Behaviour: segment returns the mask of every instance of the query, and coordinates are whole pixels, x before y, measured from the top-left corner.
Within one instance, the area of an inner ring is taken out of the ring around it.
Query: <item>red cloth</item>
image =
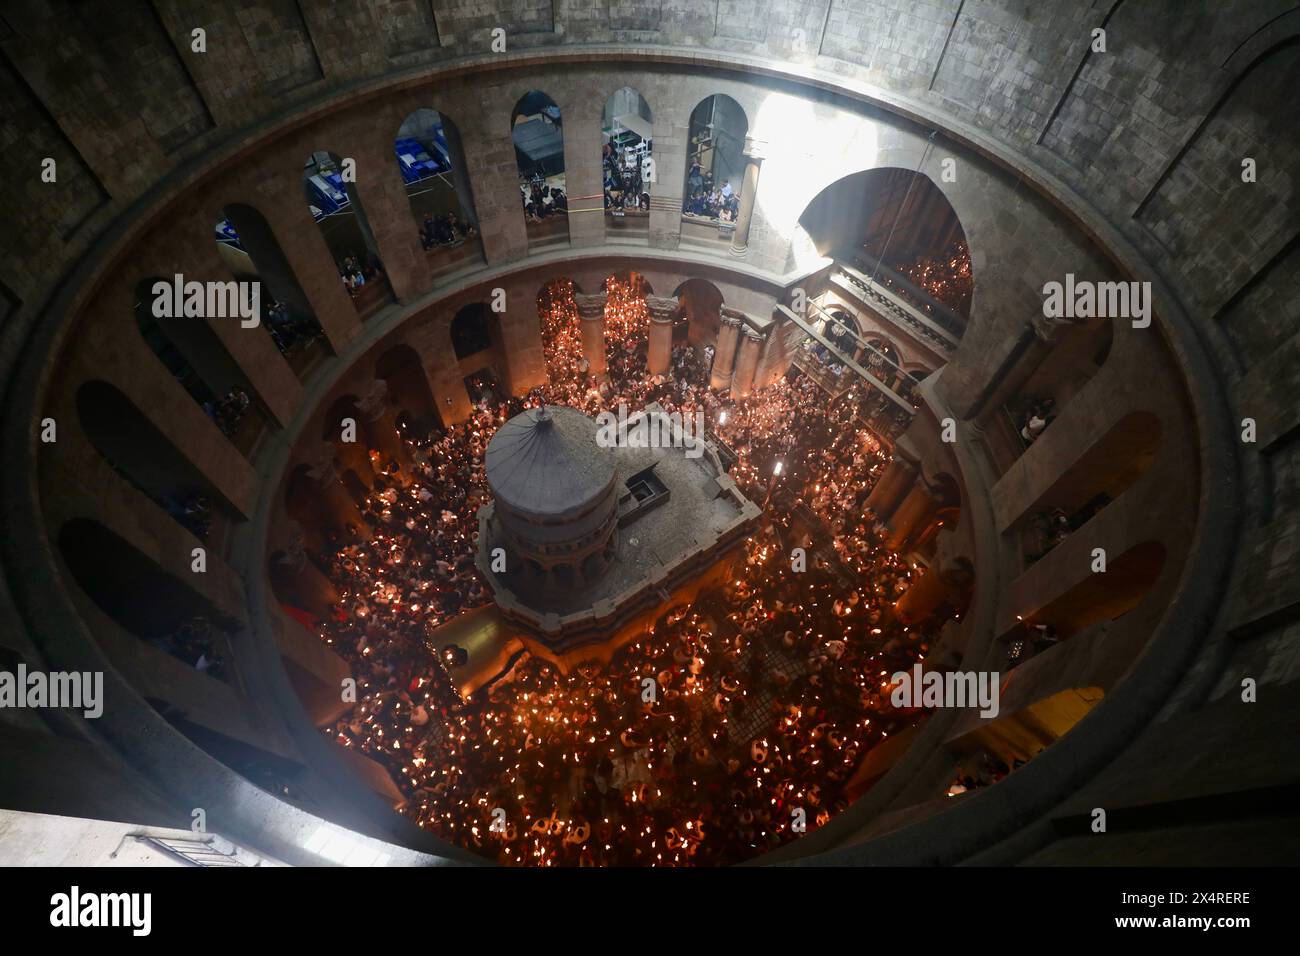
[[[288,615],[296,620],[306,628],[310,632],[314,632],[316,627],[317,621],[316,617],[307,611],[283,603],[281,607]]]

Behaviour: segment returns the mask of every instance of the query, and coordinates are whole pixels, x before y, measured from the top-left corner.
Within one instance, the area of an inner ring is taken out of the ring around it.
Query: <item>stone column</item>
[[[1002,368],[995,369],[978,414],[982,416],[1001,407],[1014,397],[1044,361],[1050,352],[1055,337],[1051,330],[1037,323],[1031,322],[1026,324],[1023,334],[1025,344],[1005,362]]]
[[[916,624],[933,614],[940,605],[947,603],[956,605],[963,602],[963,592],[969,588],[971,578],[970,571],[960,565],[942,565],[937,562],[925,570],[908,588],[895,604],[895,610],[901,622],[907,625]]]
[[[479,225],[467,168],[464,149],[458,128],[447,117],[443,116],[443,135],[447,142],[452,164],[451,174],[456,195],[461,208],[462,218],[477,229]]]
[[[405,340],[417,353],[438,419],[444,425],[456,424],[468,418],[473,410],[450,339],[449,322],[427,322],[412,328],[406,335]],[[508,389],[509,370],[504,361],[499,371]]]
[[[881,521],[887,520],[915,483],[917,476],[917,470],[914,464],[904,458],[894,455],[868,496],[864,506],[874,512]]]
[[[350,522],[364,528],[357,505],[344,486],[335,462],[335,447],[332,442],[322,441],[309,452],[308,475],[320,489],[322,501],[340,528]]]
[[[604,310],[608,294],[603,292],[595,294],[574,293],[574,298],[578,311],[581,324],[581,335],[584,354],[589,364],[589,372],[598,378],[605,377],[607,367],[604,336]]]
[[[740,332],[744,319],[743,313],[723,306],[720,311],[720,320],[719,333],[710,376],[710,387],[716,389],[725,389],[730,387]]]
[[[297,522],[291,522],[289,536],[282,553],[276,560],[283,575],[292,581],[300,606],[319,617],[327,617],[331,606],[339,601],[339,596],[332,582],[310,559],[306,552],[304,531]]]
[[[688,135],[690,105],[679,107],[666,106],[655,110],[653,125],[654,180],[650,187],[649,230],[651,247],[675,249],[679,245],[681,227],[686,155],[685,141]]]
[[[649,341],[647,365],[649,374],[654,375],[668,372],[671,360],[673,320],[679,309],[679,300],[675,297],[646,296],[646,303],[650,316]]]
[[[949,597],[950,589],[936,569],[932,567],[924,570],[919,577],[915,579],[895,604],[895,611],[900,621],[907,625],[916,624],[929,616]]]
[[[743,397],[749,394],[752,390],[760,354],[764,340],[764,335],[745,324],[741,329],[741,339],[731,387],[731,392],[734,397]]]
[[[432,271],[419,237],[419,226],[412,212],[393,152],[393,136],[402,118],[389,116],[392,125],[371,120],[374,125],[366,127],[358,125],[352,143],[358,171],[355,192],[364,211],[390,288],[399,303],[407,303],[433,288]]]
[[[366,423],[366,435],[381,453],[400,462],[405,458],[404,449],[396,426],[396,413],[387,402],[388,389],[387,382],[382,379],[375,379],[370,384],[366,392],[357,402],[357,406]]]
[[[571,109],[567,104],[563,107],[563,129],[565,160],[565,184],[569,205],[567,217],[570,242],[575,246],[590,246],[599,244],[605,240],[605,219],[603,201],[603,182],[601,114],[587,109],[585,104]]]
[[[731,256],[743,257],[747,254],[750,230],[758,185],[764,143],[747,135],[743,154],[746,158],[746,164],[740,196],[739,208],[730,249]]]
[[[253,392],[279,425],[286,426],[302,396],[301,383],[276,347],[263,320],[257,327],[245,327],[239,320],[215,318],[204,319],[252,388]],[[174,234],[161,237],[158,245],[151,245],[138,252],[135,261],[145,275],[153,274],[169,278],[178,271],[187,277],[227,281],[233,276],[212,241],[188,241]],[[197,221],[199,217],[196,210],[193,220],[178,214],[178,221]],[[125,302],[133,302],[133,289],[127,288]]]
[[[360,331],[361,324],[355,307],[341,282],[330,251],[320,231],[311,220],[308,203],[298,200],[301,196],[301,187],[297,182],[285,181],[278,201],[264,203],[262,211],[316,320],[320,325],[332,351],[338,355]],[[355,250],[360,256],[368,250]]]
[[[928,519],[936,510],[938,502],[922,480],[912,487],[889,521],[890,531],[884,545],[891,550],[900,551],[917,530],[923,527]]]

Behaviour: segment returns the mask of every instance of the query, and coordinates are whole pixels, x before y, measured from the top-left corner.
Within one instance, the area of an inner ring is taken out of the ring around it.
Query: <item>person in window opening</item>
[[[1045,429],[1053,418],[1054,400],[1049,398],[1034,403],[1031,407],[1025,423],[1021,430],[1021,436],[1027,443],[1032,444]]]
[[[698,161],[693,160],[688,174],[688,191],[693,194],[703,186],[704,177],[702,169]]]

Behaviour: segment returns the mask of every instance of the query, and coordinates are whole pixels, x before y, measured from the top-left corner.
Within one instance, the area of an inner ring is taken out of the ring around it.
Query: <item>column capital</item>
[[[720,309],[720,322],[724,325],[735,328],[739,328],[745,325],[745,317],[744,313],[728,307],[724,305]]]
[[[1049,318],[1040,314],[1036,314],[1028,320],[1027,325],[1039,340],[1045,343],[1053,343],[1063,331],[1085,324],[1083,320],[1064,318]]]
[[[766,333],[754,328],[748,324],[744,324],[741,328],[741,332],[749,341],[760,342],[766,339]]]
[[[309,449],[306,454],[308,469],[308,475],[319,485],[324,486],[338,480],[339,476],[335,463],[335,446],[330,442],[322,440],[319,444]]]
[[[677,297],[666,297],[647,295],[645,299],[647,309],[653,322],[664,324],[671,322],[674,315],[679,309],[679,301]]]
[[[765,158],[768,145],[767,141],[763,140],[747,135],[744,142],[743,153],[751,162],[760,163]]]
[[[604,309],[609,295],[605,292],[591,294],[574,293],[574,300],[577,307],[580,319],[584,321],[594,321],[603,319]]]
[[[357,407],[367,418],[368,422],[374,422],[382,418],[387,409],[386,399],[388,392],[387,382],[383,379],[374,379],[369,385],[365,394],[357,402]]]

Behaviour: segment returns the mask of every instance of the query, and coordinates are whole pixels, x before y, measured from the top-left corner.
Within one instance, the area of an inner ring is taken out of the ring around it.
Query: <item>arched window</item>
[[[649,200],[654,173],[652,150],[652,114],[644,98],[632,87],[623,87],[613,93],[606,102],[602,119],[602,171],[604,206],[609,228],[636,235],[648,235]]]
[[[454,352],[458,360],[463,360],[492,347],[492,338],[490,326],[491,318],[491,310],[483,303],[472,303],[460,309],[456,314],[451,324],[451,335]]]
[[[565,176],[562,118],[559,108],[549,96],[539,91],[531,91],[519,99],[512,113],[511,126],[520,184],[522,206],[525,217],[530,250],[547,246],[567,243],[569,239],[567,219],[568,205]]]
[[[427,377],[419,356],[411,346],[399,343],[385,351],[376,362],[375,376],[387,383],[389,403],[396,409],[399,426],[412,429],[418,434],[426,434],[432,429],[440,426],[441,421]]]
[[[248,380],[207,323],[202,320],[157,318],[152,312],[154,282],[170,282],[160,278],[149,278],[136,283],[134,310],[137,327],[147,346],[240,451],[247,456],[258,438],[271,422]]]
[[[737,102],[726,95],[713,95],[700,102],[691,114],[686,162],[686,180],[683,195],[683,214],[691,219],[713,222],[734,222],[737,216],[746,160],[743,152],[749,125],[743,110]]]
[[[238,281],[258,281],[260,285],[261,326],[270,334],[277,347],[300,377],[324,355],[327,347],[322,330],[270,226],[260,212],[245,204],[231,204],[223,208],[222,215],[216,226],[216,239],[220,253]]]
[[[420,108],[408,115],[399,128],[395,144],[395,156],[422,245],[428,254],[435,275],[451,270],[468,260],[482,260],[482,246],[478,231],[478,223],[459,131],[449,117],[431,108]]]
[[[1159,446],[1161,431],[1159,419],[1147,411],[1135,411],[1124,416],[1116,422],[1033,503],[1015,524],[1022,534],[1026,565],[1035,563],[1094,518],[1120,496],[1150,468]]]
[[[883,167],[848,175],[825,188],[808,205],[798,221],[820,254],[834,259],[845,277],[867,276],[910,309],[941,328],[954,343],[964,332],[974,286],[964,228],[944,193],[927,176],[907,168]]]
[[[355,171],[336,155],[327,151],[316,151],[309,156],[303,171],[303,187],[306,200],[341,277],[360,315],[364,318],[393,300],[378,252],[378,246],[355,187]]]
[[[214,500],[219,500],[215,487],[208,478],[185,458],[143,412],[115,386],[102,381],[89,381],[78,387],[75,400],[79,422],[92,445],[122,478],[164,510],[179,524],[201,540],[208,540],[214,518]]]
[[[78,585],[106,616],[127,633],[179,659],[212,677],[229,681],[232,654],[218,614],[206,598],[194,591],[184,579],[165,572],[150,558],[100,523],[89,519],[74,519],[63,526],[58,537],[59,551]]]
[[[688,341],[698,348],[715,344],[720,330],[720,311],[724,301],[722,294],[714,284],[705,279],[689,279],[680,285],[673,293],[679,300],[684,318],[688,325]]]

